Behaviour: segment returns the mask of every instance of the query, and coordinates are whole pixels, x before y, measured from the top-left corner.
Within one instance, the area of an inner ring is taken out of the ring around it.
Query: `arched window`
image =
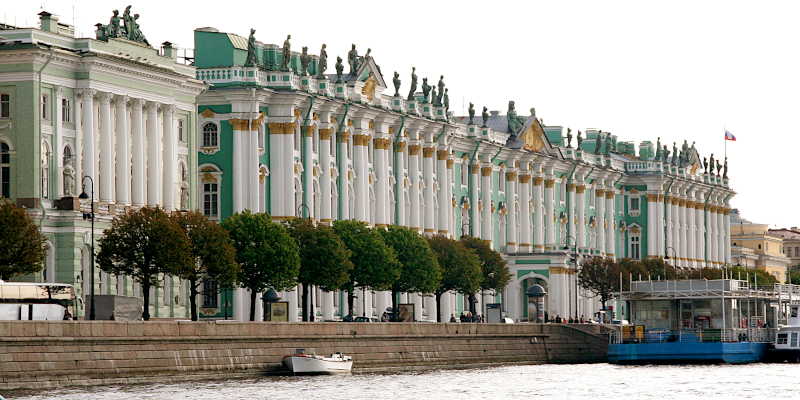
[[[200,195],[199,199],[202,213],[210,219],[218,219],[220,215],[220,196],[222,173],[214,164],[205,164],[198,167],[199,173],[200,189],[199,193]]]
[[[4,142],[0,142],[0,197],[10,198],[11,175],[10,172],[10,149],[8,145]]]
[[[206,123],[203,127],[203,140],[202,147],[218,147],[218,129],[216,124],[212,123]]]

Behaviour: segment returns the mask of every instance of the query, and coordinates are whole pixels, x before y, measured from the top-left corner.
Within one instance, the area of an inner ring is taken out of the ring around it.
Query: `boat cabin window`
[[[776,344],[782,344],[784,345],[788,343],[788,334],[786,333],[778,333],[777,337]]]
[[[798,332],[792,332],[791,335],[791,342],[790,346],[793,347],[798,347],[798,336],[799,336]]]

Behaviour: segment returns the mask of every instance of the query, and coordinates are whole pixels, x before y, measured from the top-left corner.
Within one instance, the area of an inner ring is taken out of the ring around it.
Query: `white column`
[[[243,131],[242,120],[229,120],[233,130],[232,135],[233,143],[232,162],[233,176],[231,177],[233,182],[233,212],[236,213],[243,211],[248,208],[245,198],[246,194],[244,187],[247,180],[245,167],[246,163],[246,140]],[[293,198],[292,189],[293,182],[284,182],[285,186],[277,186],[283,188],[284,193],[272,197],[289,197]],[[280,139],[292,138],[286,135],[274,135],[282,137]],[[276,167],[271,170],[276,171]],[[288,210],[281,210],[285,212]]]
[[[577,242],[577,247],[584,250],[588,247],[586,237],[586,217],[585,213],[586,203],[585,194],[586,186],[581,184],[576,186],[576,202],[577,224],[576,234]]]
[[[418,293],[409,294],[409,302],[414,304],[414,315],[415,321],[421,321],[423,318],[422,314],[423,300],[422,296]]]
[[[516,253],[518,248],[517,228],[516,224],[517,212],[517,199],[516,195],[517,173],[509,168],[505,177],[505,184],[508,215],[507,213],[506,236],[506,253]]]
[[[425,309],[427,313],[427,318],[436,321],[437,319],[437,311],[435,297],[434,295],[429,295],[424,297],[423,301],[425,305]],[[449,314],[446,319],[442,319],[441,322],[449,322]]]
[[[161,187],[160,170],[160,149],[161,137],[158,120],[158,104],[153,102],[148,102],[146,107],[147,109],[147,180],[146,184],[147,188],[147,205],[154,206],[161,204],[161,195],[160,191]]]
[[[533,177],[533,199],[534,209],[533,213],[534,221],[534,234],[533,243],[535,252],[540,252],[544,251],[544,229],[545,217],[544,219],[545,209],[542,195],[542,188],[543,178],[539,177]]]
[[[521,283],[516,279],[512,279],[506,287],[503,295],[503,299],[506,306],[506,314],[515,321],[519,321],[522,315],[522,308]]]
[[[396,142],[393,152],[388,151],[390,142],[389,138],[386,143],[387,148],[386,155],[387,159],[385,164],[389,164],[388,157],[394,157],[393,175],[396,183],[394,192],[395,200],[395,210],[389,210],[389,212],[396,212],[396,220],[394,224],[404,226],[411,226],[409,218],[406,214],[406,201],[405,194],[407,189],[404,184],[405,176],[405,156],[406,142],[400,141]]]
[[[718,242],[718,246],[717,257],[720,264],[724,263],[726,259],[725,254],[725,250],[726,246],[725,241],[726,236],[725,231],[724,212],[724,207],[721,202],[721,205],[717,207],[717,222]]]
[[[80,183],[82,182],[83,174],[82,164],[83,160],[83,137],[81,104],[81,90],[75,90],[73,93],[73,98],[74,110],[73,114],[75,123],[75,145],[73,148],[73,158],[74,156],[73,166],[75,169],[75,180],[76,186],[73,195],[78,196],[81,192],[81,188]]]
[[[448,152],[444,149],[437,150],[437,179],[439,191],[438,192],[438,204],[439,202],[437,233],[441,235],[448,235],[449,219],[449,215],[451,208],[451,201],[449,197],[447,188],[449,184],[448,179],[447,163]]]
[[[492,164],[487,164],[481,168],[481,176],[482,182],[481,186],[483,202],[481,229],[481,238],[490,242],[493,243],[493,231],[492,208]]]
[[[59,199],[64,196],[63,183],[63,171],[64,167],[63,160],[63,150],[64,146],[62,120],[63,108],[62,98],[64,98],[63,93],[63,88],[60,86],[54,86],[54,104],[56,112],[53,116],[54,128],[53,136],[54,138],[52,148],[55,160],[55,167],[52,171],[55,175],[55,198]],[[76,176],[76,179],[80,178]]]
[[[350,219],[354,217],[349,214],[350,203],[348,171],[349,160],[348,153],[348,144],[350,140],[350,136],[349,132],[343,131],[338,133],[336,140],[339,149],[339,153],[337,156],[338,173],[339,189],[338,193],[339,197],[338,202],[339,212],[337,214],[339,219]]]
[[[614,227],[615,217],[615,192],[613,187],[612,187],[606,191],[605,197],[607,217],[606,236],[606,255],[616,258],[616,231]]]
[[[376,181],[374,186],[376,199],[376,205],[375,209],[376,213],[374,222],[376,226],[386,226],[390,222],[389,213],[394,212],[390,207],[389,196],[389,189],[388,166],[386,162],[388,155],[388,148],[389,140],[382,138],[375,138],[373,141],[373,170],[375,171]],[[382,314],[383,310],[378,313]]]
[[[115,101],[116,129],[115,135],[116,143],[116,197],[117,203],[126,205],[130,204],[131,170],[130,155],[128,114],[127,103],[128,99],[127,96],[118,96]]]
[[[145,175],[146,171],[145,156],[145,144],[143,116],[143,100],[139,99],[131,99],[131,119],[130,123],[131,127],[132,145],[132,204],[139,206],[144,205],[146,196],[145,185]]]
[[[664,255],[657,252],[658,247],[657,243],[658,239],[658,222],[659,217],[657,204],[658,196],[657,194],[647,194],[647,207],[648,211],[647,228],[647,235],[648,251],[647,256],[662,256]]]
[[[532,252],[532,246],[530,220],[531,222],[530,201],[530,182],[531,176],[527,173],[519,176],[519,182],[520,192],[519,196],[520,210],[520,228],[521,232],[519,234],[520,240],[519,247],[519,251],[523,253],[528,253]]]
[[[696,268],[699,267],[696,254],[696,246],[695,244],[697,240],[696,231],[696,226],[695,205],[693,193],[689,192],[686,204],[687,222],[687,257],[689,260],[689,265]]]
[[[656,239],[657,241],[656,246],[657,252],[654,254],[662,257],[666,254],[665,251],[665,218],[664,197],[662,194],[658,194],[657,197],[656,211],[657,215],[656,222]]]
[[[421,233],[422,228],[423,210],[421,209],[420,194],[420,175],[419,167],[421,152],[421,146],[418,144],[411,144],[408,149],[409,153],[409,157],[408,174],[409,174],[411,187],[409,188],[410,196],[410,217],[409,226]]]
[[[708,255],[707,256],[710,266],[716,266],[717,242],[716,237],[717,233],[716,230],[715,205],[711,203],[707,206],[706,215],[707,239]]]
[[[697,199],[695,215],[696,221],[696,257],[700,263],[700,267],[707,267],[706,258],[706,236],[704,204],[703,194],[699,193]]]
[[[596,248],[601,256],[606,256],[606,247],[605,240],[606,232],[605,201],[604,196],[606,191],[602,189],[598,189],[595,191],[596,213],[596,235],[597,239]]]
[[[355,196],[355,216],[351,216],[355,219],[370,223],[370,217],[369,212],[370,206],[369,202],[368,161],[368,143],[370,136],[363,134],[355,134],[353,137],[353,156],[354,168],[356,172],[354,198]]]
[[[249,146],[246,150],[248,163],[247,167],[248,187],[249,208],[254,212],[259,212],[263,211],[260,206],[259,157],[259,145],[258,134],[261,121],[257,120],[250,120],[249,130],[246,134],[249,138]],[[311,212],[313,212],[313,206],[309,205]],[[310,179],[308,185],[311,185]],[[311,175],[311,170],[308,174]]]
[[[94,132],[96,122],[94,119],[94,95],[96,91],[92,89],[84,89],[82,92],[83,112],[82,127],[82,143],[83,147],[82,162],[82,176],[78,178],[82,181],[83,176],[88,176],[94,181],[94,201],[96,201],[98,196],[97,185],[98,185],[96,165],[96,154],[94,146],[95,141]],[[86,191],[91,190],[87,185]]]
[[[166,210],[170,211],[175,209],[175,197],[176,188],[175,181],[177,157],[176,146],[174,112],[175,108],[174,105],[162,105],[163,143],[163,153],[162,157],[163,173],[163,184],[162,207]]]
[[[391,307],[392,303],[391,298],[391,291],[375,291],[375,300],[374,304],[375,312],[376,317],[380,319],[381,317],[388,307]],[[400,303],[404,302],[401,299]]]
[[[288,291],[284,292],[283,298],[288,301],[288,322],[299,322],[298,312],[299,308],[299,303],[297,298],[299,291],[299,285]],[[291,139],[288,135],[287,137]]]
[[[306,207],[303,207],[297,204],[299,216],[303,216],[303,213],[308,213],[306,216],[318,218],[320,216],[314,215],[313,192],[313,137],[315,126],[311,125],[306,125],[302,127],[302,138],[303,142],[302,153],[302,162],[303,168],[302,177],[303,191],[302,202]],[[252,167],[254,162],[256,170],[258,169],[257,151],[255,155],[251,155],[251,159],[248,168]],[[250,147],[257,146],[257,136]]]
[[[673,240],[672,232],[674,228],[673,217],[673,207],[672,209],[673,196],[668,193],[665,196],[665,201],[664,205],[666,214],[665,218],[666,230],[665,229],[666,240],[665,253],[661,256],[667,256],[671,258],[675,256],[674,248],[675,244]],[[674,263],[673,260],[670,264]]]
[[[101,181],[98,186],[100,193],[100,202],[114,203],[114,160],[111,112],[111,93],[102,92],[99,94],[100,106],[99,110],[100,118],[100,177]]]
[[[677,192],[673,196],[670,208],[671,208],[671,220],[672,230],[671,230],[674,252],[670,252],[671,258],[674,254],[678,259],[678,260],[672,260],[672,264],[678,266],[682,265],[680,258],[680,229],[681,231],[680,222],[679,207],[678,205],[680,201]]]
[[[573,247],[578,247],[577,244],[576,221],[576,208],[575,185],[571,183],[567,184],[566,192],[567,198],[565,202],[567,210],[567,232],[566,237],[562,238],[562,243],[556,245],[560,247],[567,246],[571,249]]]
[[[724,239],[723,237],[724,248],[723,261],[727,264],[731,264],[731,248],[730,225],[730,208],[726,206],[723,213],[723,218],[724,220],[723,225]]]
[[[679,205],[680,227],[681,225],[680,238],[680,254],[679,256],[682,260],[682,265],[686,267],[691,266],[688,253],[688,232],[689,228],[688,221],[687,199],[681,199]]]
[[[322,291],[321,294],[322,314],[323,320],[329,321],[333,320],[334,316],[334,298],[335,292]]]
[[[332,128],[321,128],[318,133],[320,139],[318,152],[321,174],[320,179],[320,189],[321,193],[319,198],[321,202],[320,207],[320,222],[325,223],[332,223],[332,194],[331,159],[331,144]]]
[[[442,322],[449,322],[452,313],[452,305],[450,292],[446,292],[448,293],[443,293],[440,297],[440,305],[441,309],[439,311],[440,317]],[[459,316],[455,316],[457,320]]]
[[[434,210],[435,208],[433,192],[434,188],[434,181],[433,177],[434,163],[433,156],[435,151],[435,147],[423,147],[423,161],[424,197],[424,233],[431,235],[436,233],[435,229],[436,225],[434,217]]]
[[[544,223],[545,233],[545,247],[548,251],[554,249],[556,245],[555,240],[555,231],[556,225],[554,211],[554,185],[555,181],[552,176],[547,176],[544,182],[545,186],[544,187],[545,219]]]

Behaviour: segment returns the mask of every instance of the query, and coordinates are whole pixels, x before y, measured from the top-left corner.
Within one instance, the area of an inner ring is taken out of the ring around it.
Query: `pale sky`
[[[504,113],[509,100],[514,100],[521,115],[534,106],[545,123],[578,129],[597,128],[614,133],[622,140],[638,142],[662,137],[662,143],[693,141],[703,156],[722,157],[724,128],[736,135],[737,142],[727,142],[731,184],[738,193],[731,202],[749,220],[783,227],[800,226],[800,214],[794,213],[798,188],[790,177],[800,148],[798,125],[792,116],[798,109],[800,58],[798,50],[800,3],[785,1],[498,1],[282,1],[234,2],[197,0],[190,2],[141,0],[136,2],[30,0],[4,2],[1,19],[22,26],[34,26],[42,6],[70,25],[75,18],[78,32],[92,37],[95,22],[107,23],[113,9],[132,4],[144,34],[153,45],[168,40],[186,48],[193,47],[193,28],[209,26],[246,37],[253,26],[259,42],[280,44],[291,33],[293,50],[307,45],[314,55],[325,41],[330,59],[344,55],[354,42],[362,55],[368,47],[388,80],[396,69],[404,82],[400,93],[407,93],[411,66],[416,66],[418,75],[435,82],[444,73],[453,109],[462,116],[469,101]]]

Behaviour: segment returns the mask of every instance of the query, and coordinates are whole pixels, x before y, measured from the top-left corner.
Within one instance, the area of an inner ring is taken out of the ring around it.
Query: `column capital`
[[[146,109],[150,112],[154,112],[153,111],[157,112],[159,103],[151,101],[146,101],[145,104]]]
[[[81,88],[77,90],[78,94],[83,97],[88,97],[86,96],[93,97],[97,92],[97,90],[89,88]]]
[[[113,96],[114,96],[113,93],[107,92],[98,92],[97,94],[98,98],[102,104],[106,104],[110,102]]]
[[[122,102],[127,103],[127,102],[129,99],[130,98],[126,95],[115,95],[114,97],[116,102]]]
[[[145,101],[143,99],[137,98],[130,98],[130,101],[132,106],[141,107],[145,104]]]
[[[162,110],[162,112],[166,112],[173,113],[175,112],[176,108],[174,104],[165,104],[161,103],[160,106]]]

